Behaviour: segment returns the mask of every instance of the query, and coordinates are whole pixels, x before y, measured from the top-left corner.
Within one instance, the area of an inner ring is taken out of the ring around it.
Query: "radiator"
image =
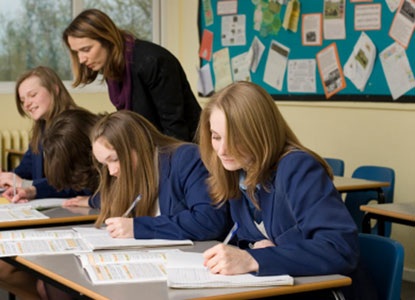
[[[19,162],[21,158],[14,156],[12,158],[12,166],[7,166],[7,156],[8,150],[26,151],[28,147],[29,143],[29,136],[30,130],[19,130],[0,130],[0,162],[1,170],[7,170],[15,167]]]

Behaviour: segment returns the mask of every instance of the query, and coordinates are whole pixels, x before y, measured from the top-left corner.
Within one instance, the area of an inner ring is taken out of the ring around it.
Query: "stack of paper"
[[[0,231],[0,257],[23,255],[57,254],[81,252],[89,252],[91,251],[87,244],[72,230],[56,230],[50,231],[28,230],[14,230],[12,231]]]
[[[105,229],[99,229],[92,227],[75,227],[74,230],[82,237],[92,250],[102,250],[117,249],[136,248],[157,247],[172,246],[193,245],[193,242],[190,240],[177,240],[155,239],[138,239],[130,238],[126,239],[120,238],[112,238],[109,234]]]
[[[151,251],[121,251],[114,252],[103,251],[77,255],[82,267],[84,268],[93,284],[109,284],[135,282],[160,281],[166,281],[166,275],[164,267],[166,260],[165,254],[161,252]]]
[[[13,208],[26,207],[30,207],[34,209],[40,210],[62,206],[63,202],[67,199],[63,198],[44,198],[42,199],[38,199],[32,200],[28,202],[22,203],[10,203],[1,205],[0,208]]]
[[[0,205],[0,222],[13,221],[29,220],[44,219],[48,219],[49,217],[29,206],[25,206],[9,207],[10,206],[6,204],[4,205]]]
[[[0,257],[22,255],[59,254],[67,253],[90,252],[94,250],[109,249],[141,248],[148,247],[159,247],[177,245],[193,245],[192,241],[188,240],[163,240],[155,239],[143,240],[131,238],[125,239],[112,238],[106,230],[89,227],[79,227],[67,230],[38,230],[34,229],[22,230],[0,231]]]

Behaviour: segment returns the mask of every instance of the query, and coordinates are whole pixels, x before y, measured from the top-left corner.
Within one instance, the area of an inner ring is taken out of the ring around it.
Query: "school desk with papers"
[[[30,207],[37,210],[42,210],[50,208],[58,207],[62,206],[63,202],[68,199],[64,198],[43,198],[39,199],[35,199],[27,202],[21,203],[9,203],[0,205],[0,208],[13,208],[26,207]]]
[[[23,255],[58,254],[85,252],[91,252],[95,250],[155,247],[159,247],[185,245],[192,245],[193,241],[187,240],[135,239],[134,238],[124,239],[112,238],[105,229],[99,229],[91,227],[75,227],[71,229],[49,230],[33,229],[4,231],[0,231],[0,257]]]
[[[35,276],[44,279],[58,288],[66,291],[76,299],[109,300],[107,299],[128,300],[137,298],[144,299],[174,300],[195,299],[251,299],[265,297],[277,297],[281,295],[300,293],[311,291],[333,289],[351,284],[351,279],[345,276],[333,274],[334,275],[299,277],[294,277],[294,285],[262,286],[222,287],[202,288],[169,288],[166,281],[149,281],[114,284],[94,284],[81,265],[77,256],[73,254],[64,254],[60,255],[45,255],[5,257],[4,260],[20,269],[28,270]],[[191,246],[168,247],[169,252],[178,249],[184,252],[196,252],[201,253],[218,243],[217,241],[207,241],[203,242],[196,242]],[[167,248],[146,249],[139,251],[165,251]],[[124,252],[124,249],[110,252]],[[91,254],[104,253],[100,251]]]
[[[166,260],[165,252],[157,251],[102,251],[90,253],[85,253],[75,254],[79,262],[93,284],[110,284],[136,282],[161,281],[166,281],[166,276],[164,266]]]
[[[271,276],[255,276],[250,274],[234,275],[229,276],[213,274],[203,265],[203,257],[202,253],[192,252],[184,252],[177,249],[161,249],[159,250],[127,252],[123,251],[111,251],[76,254],[78,260],[93,284],[110,284],[134,282],[167,281],[167,286],[174,288],[208,288],[231,287],[243,287],[293,285],[294,281],[293,277],[287,275]]]
[[[294,285],[294,277],[287,275],[263,276],[255,276],[251,274],[231,275],[212,274],[203,264],[203,254],[196,252],[186,252],[178,251],[176,252],[170,252],[166,253],[166,259],[167,285],[171,288],[204,288],[237,287],[254,287],[269,286]]]
[[[49,217],[35,209],[29,206],[24,206],[12,207],[8,205],[3,205],[1,206],[0,207],[0,222],[18,221],[25,220],[31,220],[48,219]]]

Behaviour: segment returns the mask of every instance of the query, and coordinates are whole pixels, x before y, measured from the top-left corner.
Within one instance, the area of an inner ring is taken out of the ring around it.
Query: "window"
[[[71,82],[72,76],[69,57],[67,50],[61,38],[64,29],[76,15],[85,8],[97,8],[108,14],[119,27],[130,31],[140,38],[159,42],[158,25],[160,18],[157,14],[159,10],[159,0],[32,0],[14,0],[1,3],[0,18],[0,72],[0,91],[7,90],[7,94],[14,90],[10,86],[22,72],[38,65],[45,65],[54,69],[64,81]],[[4,86],[4,82],[9,83]]]

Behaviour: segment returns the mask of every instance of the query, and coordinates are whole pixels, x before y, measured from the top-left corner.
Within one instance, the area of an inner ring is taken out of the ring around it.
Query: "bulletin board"
[[[347,101],[380,102],[415,102],[415,85],[394,99],[380,57],[380,52],[397,42],[390,35],[390,29],[402,2],[398,6],[394,11],[384,0],[330,0],[334,2],[342,2],[345,10],[345,39],[325,39],[323,32],[321,45],[304,45],[302,30],[303,14],[321,14],[323,19],[325,18],[324,12],[325,0],[298,0],[300,4],[300,13],[296,32],[286,29],[281,25],[278,31],[278,22],[272,22],[271,27],[261,26],[258,31],[258,16],[255,12],[258,8],[262,9],[262,23],[264,18],[270,18],[269,10],[264,16],[267,5],[273,5],[278,3],[280,9],[278,14],[282,24],[289,0],[241,0],[237,1],[219,0],[200,0],[198,20],[200,43],[200,68],[209,68],[213,86],[213,92],[217,91],[213,57],[216,52],[228,48],[230,60],[250,50],[252,42],[255,38],[259,39],[265,48],[254,73],[251,68],[249,72],[251,81],[260,85],[268,91],[276,100]],[[358,89],[354,83],[346,76],[344,76],[344,86],[337,92],[327,97],[327,87],[322,84],[321,75],[316,57],[321,51],[334,44],[337,49],[339,65],[342,70],[351,55],[362,32],[368,36],[375,46],[376,52],[372,71],[363,89]],[[264,74],[270,72],[266,70],[269,48],[276,42],[289,49],[287,64],[291,60],[316,60],[315,67],[315,92],[294,92],[288,88],[288,65],[285,71],[281,88],[278,89],[264,81]],[[378,4],[381,15],[379,29],[361,30],[355,28],[355,14],[356,6]],[[245,39],[245,44],[231,45],[223,45],[222,29],[224,20],[229,20],[229,15],[244,19]],[[404,50],[408,59],[411,72],[415,69],[415,42],[412,35]],[[202,48],[207,46],[203,36],[206,31],[212,34],[209,53],[202,53]],[[415,8],[409,7],[408,14],[415,23]],[[413,0],[400,0],[404,2],[413,2]],[[231,73],[233,78],[232,68],[231,64]]]

